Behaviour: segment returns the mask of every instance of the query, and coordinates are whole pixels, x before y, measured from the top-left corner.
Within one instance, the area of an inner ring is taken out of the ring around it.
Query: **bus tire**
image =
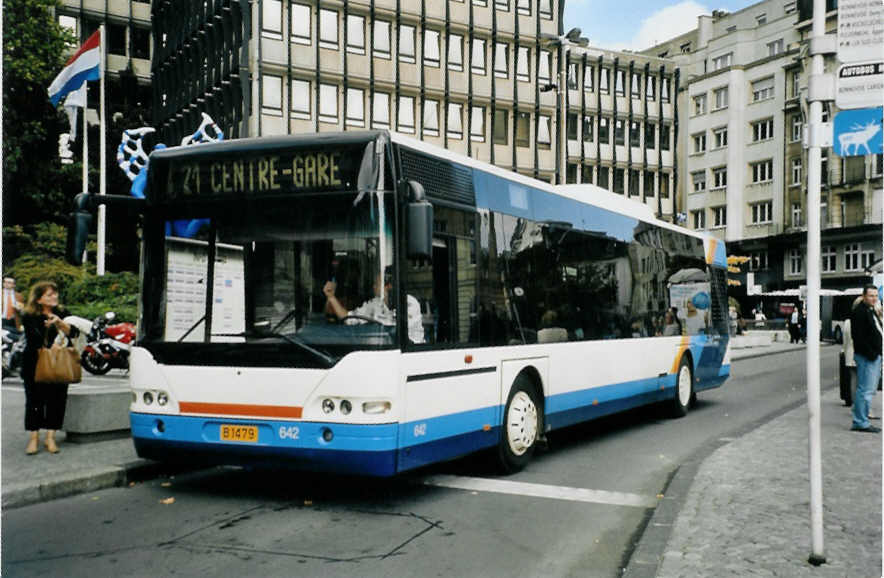
[[[541,419],[541,409],[536,388],[530,378],[521,373],[515,380],[511,388],[504,411],[498,450],[498,461],[503,473],[514,473],[522,470],[532,457],[540,435]]]
[[[696,400],[693,385],[693,374],[690,360],[688,356],[684,355],[681,359],[676,377],[676,386],[675,396],[671,399],[669,408],[671,416],[675,418],[680,418],[686,416],[692,401]]]

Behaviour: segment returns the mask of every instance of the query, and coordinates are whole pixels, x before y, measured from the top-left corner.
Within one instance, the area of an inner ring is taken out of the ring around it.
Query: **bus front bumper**
[[[396,473],[398,424],[351,424],[239,419],[138,413],[130,412],[131,432],[138,457],[164,462],[194,465],[236,465],[281,468],[372,476],[391,476]]]

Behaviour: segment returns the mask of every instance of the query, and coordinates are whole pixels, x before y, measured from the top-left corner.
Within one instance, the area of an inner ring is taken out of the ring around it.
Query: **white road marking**
[[[442,475],[438,475],[425,478],[421,481],[426,485],[474,491],[488,492],[580,502],[647,508],[655,507],[659,501],[653,497],[630,493],[540,484],[473,477]]]

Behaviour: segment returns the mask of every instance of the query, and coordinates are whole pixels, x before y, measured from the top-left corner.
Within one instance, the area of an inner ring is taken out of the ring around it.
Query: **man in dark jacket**
[[[865,285],[862,300],[853,310],[850,317],[851,325],[850,330],[854,345],[854,357],[857,368],[857,387],[853,405],[853,421],[851,430],[874,433],[879,433],[881,429],[870,424],[868,417],[869,410],[881,372],[882,334],[884,330],[881,319],[878,315],[875,308],[878,298],[878,289],[873,285]]]

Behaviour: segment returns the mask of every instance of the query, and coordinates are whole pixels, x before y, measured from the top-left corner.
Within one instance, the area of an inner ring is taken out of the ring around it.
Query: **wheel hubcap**
[[[525,391],[518,391],[511,401],[507,415],[507,437],[510,450],[517,456],[523,455],[535,442],[537,435],[538,418],[537,409],[530,396]]]
[[[691,375],[687,366],[681,366],[678,377],[678,394],[681,405],[686,406],[689,404],[691,392]]]

